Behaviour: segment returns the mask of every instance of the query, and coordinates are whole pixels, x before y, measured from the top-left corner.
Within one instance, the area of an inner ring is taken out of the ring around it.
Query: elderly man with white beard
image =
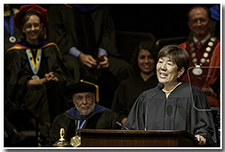
[[[78,129],[117,129],[121,128],[117,125],[116,120],[117,114],[109,109],[102,106],[98,104],[99,100],[99,91],[98,86],[90,82],[85,81],[81,80],[81,81],[68,87],[66,91],[72,98],[73,102],[75,106],[61,114],[56,117],[52,125],[49,136],[46,141],[45,146],[52,146],[55,142],[59,140],[60,136],[60,129],[64,127],[65,133],[64,138],[68,141],[69,141],[72,146],[76,147],[77,145],[73,146],[73,141],[74,137],[80,137],[80,133],[75,131]]]

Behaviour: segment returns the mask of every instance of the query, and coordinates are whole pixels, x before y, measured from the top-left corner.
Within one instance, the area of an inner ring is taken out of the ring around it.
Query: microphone
[[[159,90],[162,90],[164,88],[164,84],[162,83],[158,83],[157,87],[158,87]]]
[[[146,107],[145,120],[145,130],[146,132],[147,122],[147,118],[148,106],[151,100],[154,96],[158,94],[159,90],[162,90],[164,88],[164,84],[162,83],[158,83],[157,87],[158,89],[158,91],[154,94],[152,95]]]

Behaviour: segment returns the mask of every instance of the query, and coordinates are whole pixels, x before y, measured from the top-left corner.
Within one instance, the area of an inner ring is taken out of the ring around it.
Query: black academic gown
[[[58,53],[59,51],[57,47],[54,43],[50,43],[44,40],[39,46],[33,46],[26,42],[21,43],[16,45],[5,53],[5,70],[4,68],[5,75],[5,107],[8,111],[5,111],[6,116],[15,124],[22,123],[24,117],[20,115],[22,111],[29,111],[29,113],[39,119],[41,125],[43,125],[47,122],[53,121],[54,117],[65,110],[64,108],[67,104],[66,95],[64,91],[65,87],[71,84],[72,80],[65,64],[61,61],[61,57]],[[34,75],[31,69],[26,52],[26,49],[32,47],[38,47],[42,48],[41,62],[39,70],[37,74],[40,78],[44,78],[45,73],[53,72],[57,77],[60,81],[50,81],[46,83],[39,85],[34,85],[27,88],[27,81]]]
[[[75,131],[77,129],[116,129],[120,128],[116,123],[116,118],[117,114],[114,112],[100,105],[96,104],[94,110],[89,116],[85,116],[77,114],[77,109],[74,107],[61,114],[56,117],[52,125],[52,126],[49,137],[47,138],[45,146],[52,146],[55,142],[59,140],[60,136],[60,129],[64,127],[65,133],[65,134],[64,138],[69,142],[71,141],[70,140],[73,136],[78,135],[80,136],[80,133]],[[78,121],[83,122],[84,122],[83,127],[82,125],[78,126]]]
[[[119,58],[119,54],[117,50],[116,41],[116,32],[113,21],[111,17],[109,6],[105,5],[100,5],[91,10],[87,10],[83,12],[76,8],[69,5],[57,5],[50,5],[48,13],[49,19],[49,23],[47,27],[48,35],[48,40],[54,42],[59,46],[61,54],[63,54],[63,58],[70,68],[71,73],[75,82],[79,82],[81,78],[99,85],[100,91],[100,98],[106,102],[102,103],[100,99],[100,104],[108,108],[110,108],[114,93],[118,85],[121,81],[131,77],[132,75],[132,71],[130,65],[123,59]],[[108,54],[109,67],[104,70],[90,69],[83,65],[78,58],[68,53],[71,47],[76,47],[80,51],[85,54],[91,55],[93,58],[97,59],[98,53],[98,49],[102,48],[106,50]]]
[[[138,75],[123,81],[124,82],[121,82],[116,91],[114,97],[111,108],[113,111],[117,112],[118,116],[118,121],[121,122],[124,117],[127,117],[133,105],[137,98],[143,91],[156,87],[158,83],[158,80],[156,75],[151,76],[148,80],[144,81],[142,77],[139,75]]]
[[[212,117],[212,113],[205,110],[198,110],[200,109],[210,109],[209,103],[205,95],[202,90],[195,86],[192,86],[191,91],[192,89],[192,97],[191,97],[189,84],[184,83],[179,86],[169,95],[167,99],[165,93],[161,90],[159,90],[158,94],[151,99],[152,95],[158,91],[157,87],[151,89],[144,92],[139,96],[131,110],[131,111],[124,125],[126,127],[131,130],[145,130],[145,123],[146,123],[146,130],[185,130],[194,135],[198,134],[206,138],[208,144],[213,146],[216,142],[216,134],[214,125]],[[147,111],[147,122],[145,121],[145,117]],[[148,108],[146,112],[146,107]]]
[[[76,48],[84,53],[93,55],[95,58],[99,47],[106,49],[110,55],[118,56],[119,55],[116,49],[116,41],[114,24],[110,15],[109,10],[107,6],[100,6],[93,10],[87,11],[83,13],[76,9],[68,5],[59,5],[51,5],[49,9],[49,17],[48,32],[48,36],[49,40],[55,42],[59,47],[62,54],[66,54],[71,47],[75,46]]]

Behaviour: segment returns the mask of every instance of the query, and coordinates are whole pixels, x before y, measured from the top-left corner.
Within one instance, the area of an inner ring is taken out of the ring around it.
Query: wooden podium
[[[198,142],[194,139],[194,136],[187,132],[187,131],[165,130],[151,130],[146,131],[142,130],[116,130],[96,129],[78,129],[75,131],[81,132],[81,147],[181,147],[196,147]]]

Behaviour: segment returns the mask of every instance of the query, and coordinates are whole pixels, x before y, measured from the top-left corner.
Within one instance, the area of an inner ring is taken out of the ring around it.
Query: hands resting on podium
[[[198,142],[199,140],[199,145],[202,146],[206,144],[206,140],[203,136],[199,135],[195,135],[195,138]]]

